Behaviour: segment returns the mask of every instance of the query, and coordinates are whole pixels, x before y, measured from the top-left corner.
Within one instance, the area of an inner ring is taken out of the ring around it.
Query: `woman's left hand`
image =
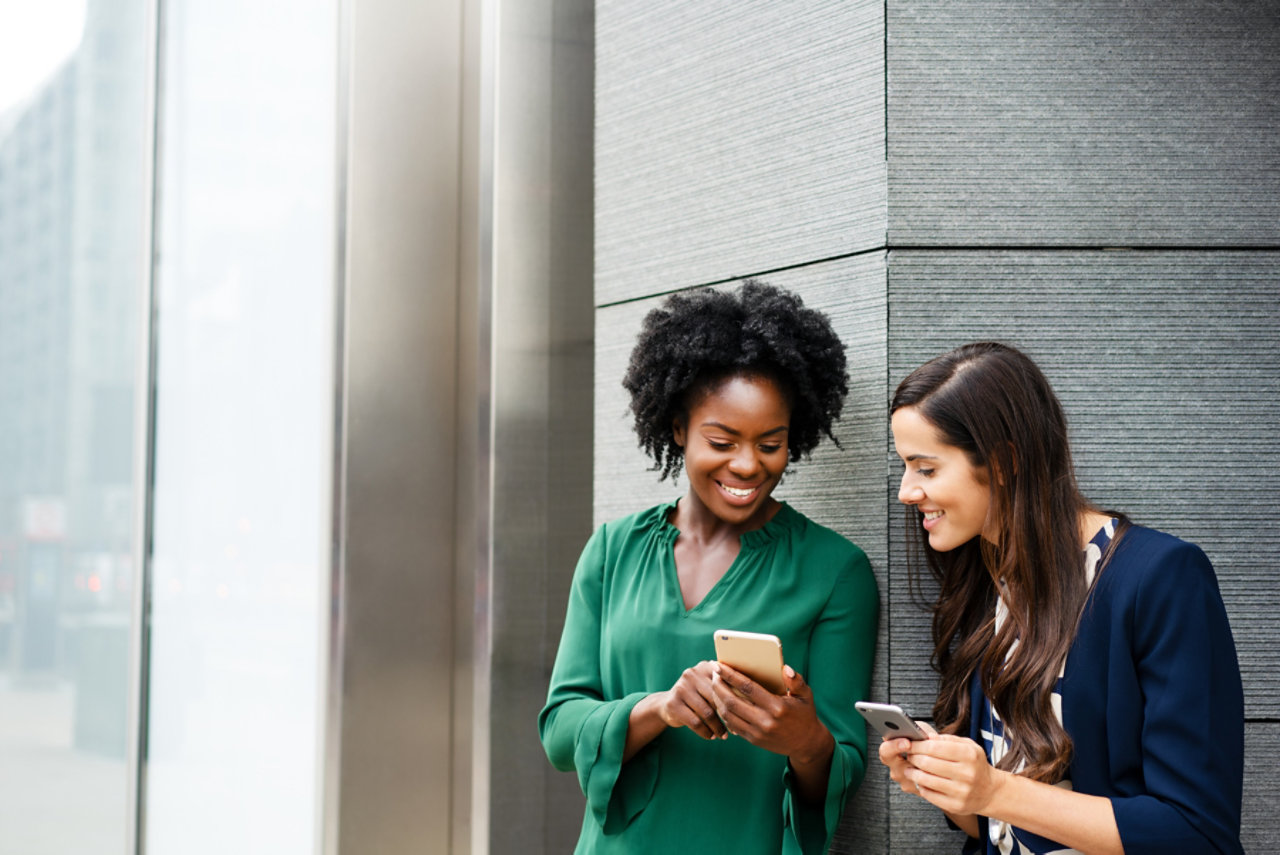
[[[818,718],[811,689],[799,674],[789,666],[784,666],[784,679],[787,693],[781,696],[773,694],[740,672],[722,663],[716,663],[712,682],[717,711],[731,733],[744,739],[756,746],[790,758],[793,766],[808,765],[829,760],[834,747],[834,738]]]

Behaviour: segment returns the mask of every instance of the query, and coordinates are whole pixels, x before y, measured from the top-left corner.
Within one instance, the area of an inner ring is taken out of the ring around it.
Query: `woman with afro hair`
[[[866,757],[866,731],[853,703],[867,695],[876,634],[879,597],[867,558],[858,547],[771,496],[789,464],[806,457],[832,429],[847,390],[844,349],[826,317],[787,291],[749,280],[735,293],[707,290],[673,295],[646,317],[625,378],[639,441],[662,479],[685,473],[689,486],[682,498],[600,526],[587,544],[576,568],[564,628],[539,729],[547,756],[558,769],[576,771],[587,802],[577,853],[732,852],[736,855],[826,852],[846,799],[862,780]],[[781,640],[785,661],[782,688],[773,693],[730,666],[715,662],[713,632],[723,628],[773,634]]]

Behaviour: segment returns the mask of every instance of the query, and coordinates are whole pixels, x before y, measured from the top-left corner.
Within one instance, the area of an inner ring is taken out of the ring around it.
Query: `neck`
[[[706,543],[727,539],[737,539],[744,533],[761,528],[771,520],[781,506],[779,500],[769,497],[751,517],[740,523],[728,522],[716,516],[703,503],[691,489],[679,502],[671,517],[671,522],[685,535]]]
[[[1094,510],[1086,510],[1079,515],[1079,530],[1082,549],[1090,542],[1094,536],[1111,518],[1107,515]]]

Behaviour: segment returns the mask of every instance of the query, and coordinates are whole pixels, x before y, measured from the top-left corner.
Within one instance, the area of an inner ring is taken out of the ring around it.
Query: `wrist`
[[[799,768],[823,765],[829,762],[833,754],[835,746],[835,741],[830,731],[820,725],[820,732],[810,745],[801,750],[787,757],[793,768]]]
[[[645,696],[638,701],[632,709],[629,719],[633,724],[641,722],[648,721],[661,727],[671,727],[670,723],[666,719],[664,714],[665,692],[656,692]]]
[[[975,812],[980,815],[1002,817],[1004,813],[1000,806],[1005,800],[1010,791],[1017,785],[1017,776],[1010,772],[992,767],[992,777],[985,801]]]

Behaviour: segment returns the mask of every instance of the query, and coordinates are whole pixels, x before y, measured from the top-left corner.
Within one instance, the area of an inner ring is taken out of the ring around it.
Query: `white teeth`
[[[943,515],[944,511],[935,511],[923,514],[926,520],[931,520],[939,518]]]
[[[727,485],[721,484],[724,490],[733,496],[740,498],[746,498],[753,494],[756,488],[751,488],[743,489],[731,487]]]

